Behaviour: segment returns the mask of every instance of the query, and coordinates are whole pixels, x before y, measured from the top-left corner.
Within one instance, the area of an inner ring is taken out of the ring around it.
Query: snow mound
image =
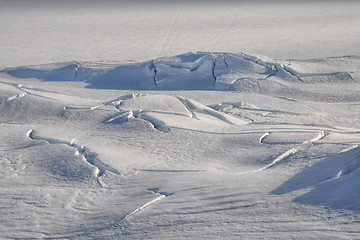
[[[360,64],[360,58],[348,56],[318,60],[303,60],[281,61],[268,58],[241,53],[221,53],[199,52],[197,53],[187,53],[172,57],[162,58],[140,63],[117,64],[95,63],[82,63],[76,62],[9,68],[2,70],[9,75],[18,78],[35,78],[47,81],[82,81],[88,83],[88,88],[105,89],[122,89],[127,90],[131,89],[144,90],[224,90],[254,92],[260,92],[280,80],[295,83],[307,83],[358,82],[359,72],[355,66]]]
[[[311,190],[305,194],[296,198],[295,201],[308,204],[330,206],[334,208],[348,209],[360,211],[360,202],[353,199],[360,199],[360,190],[358,184],[360,180],[360,147],[356,147],[356,148],[330,156],[315,164],[299,173],[281,185],[281,186],[272,192],[275,194],[283,194],[302,189],[311,188]]]

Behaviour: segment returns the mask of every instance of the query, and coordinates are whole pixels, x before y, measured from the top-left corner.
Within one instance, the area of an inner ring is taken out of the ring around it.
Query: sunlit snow
[[[0,5],[1,34],[0,43],[0,180],[1,202],[0,239],[48,238],[53,239],[310,239],[357,239],[360,235],[360,68],[359,3],[355,1],[235,1],[215,2],[193,1],[125,1],[121,2],[65,1],[51,4],[46,1],[3,1]]]

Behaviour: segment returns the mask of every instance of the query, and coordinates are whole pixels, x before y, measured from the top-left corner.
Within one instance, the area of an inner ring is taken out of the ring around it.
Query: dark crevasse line
[[[96,176],[99,184],[101,185],[98,178],[102,176],[106,171],[109,171],[114,173],[120,175],[119,171],[103,163],[97,158],[97,154],[88,150],[85,146],[80,146],[74,143],[75,139],[74,139],[70,142],[55,139],[40,137],[35,135],[35,131],[32,129],[27,133],[27,137],[33,140],[42,141],[46,141],[49,145],[56,144],[64,144],[76,150],[75,154],[81,156],[84,160],[92,165],[97,168]]]
[[[158,71],[156,67],[155,62],[157,60],[153,60],[152,62],[151,60],[151,66],[154,72],[153,81],[156,88],[158,87],[157,84],[157,77]]]
[[[217,77],[215,75],[216,59],[217,58],[212,58],[212,75],[214,79],[213,86],[214,89],[217,79]]]

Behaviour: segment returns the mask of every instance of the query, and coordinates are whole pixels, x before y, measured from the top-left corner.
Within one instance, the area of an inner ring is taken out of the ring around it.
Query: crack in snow
[[[217,77],[215,75],[216,59],[216,57],[213,57],[212,60],[212,75],[214,79],[213,86],[214,88],[217,80]]]
[[[156,88],[158,87],[157,78],[158,71],[156,66],[155,63],[156,59],[152,61],[151,62],[152,68],[154,72],[153,79],[154,84]]]

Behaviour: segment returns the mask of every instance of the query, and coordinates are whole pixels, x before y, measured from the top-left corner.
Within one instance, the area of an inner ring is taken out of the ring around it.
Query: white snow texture
[[[137,1],[64,1],[21,0],[17,1],[0,1],[0,182],[0,239],[313,239],[360,239],[360,96],[359,1],[282,1],[278,0],[234,1],[167,1],[161,0]]]

